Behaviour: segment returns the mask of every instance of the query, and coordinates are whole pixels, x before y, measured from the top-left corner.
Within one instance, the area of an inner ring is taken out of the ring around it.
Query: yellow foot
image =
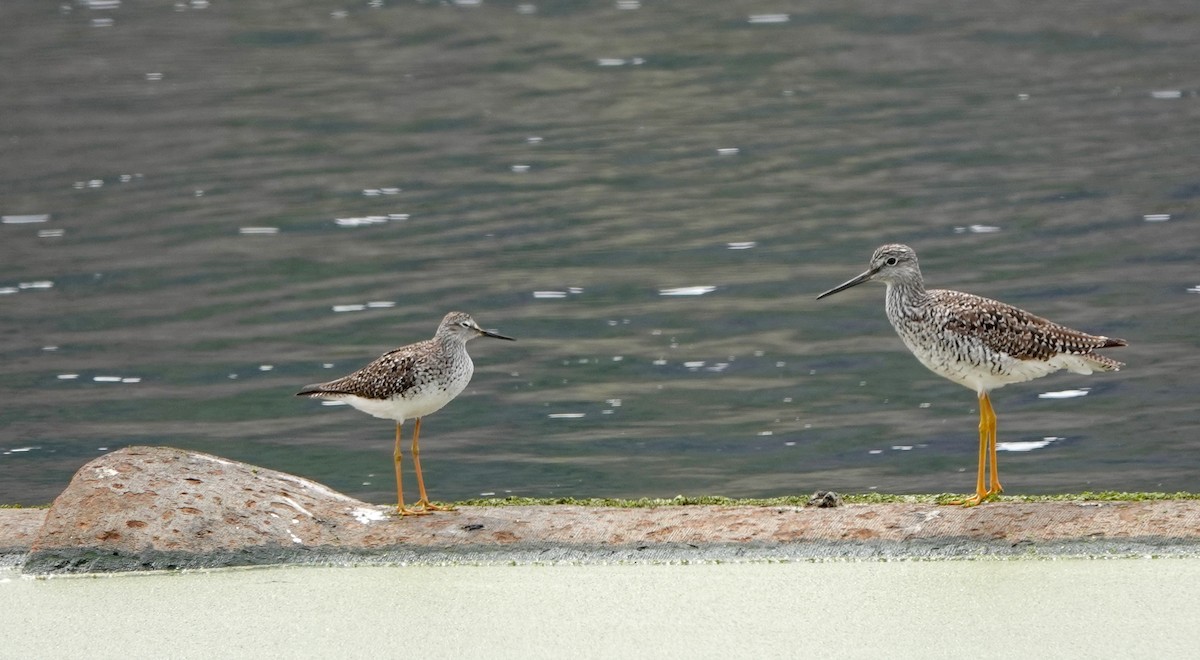
[[[999,491],[990,491],[992,492],[979,493],[965,498],[945,501],[938,503],[944,505],[960,505],[964,507],[973,507],[985,502],[991,502],[997,500],[999,496]]]
[[[426,499],[418,501],[413,505],[421,507],[421,513],[429,513],[433,511],[455,511],[454,507],[450,505],[435,505]]]
[[[427,515],[432,512],[425,510],[417,510],[408,508],[401,505],[397,507],[396,515],[403,516]]]

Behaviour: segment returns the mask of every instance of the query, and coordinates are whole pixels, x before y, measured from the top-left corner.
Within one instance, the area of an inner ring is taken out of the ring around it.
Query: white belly
[[[429,387],[416,391],[411,391],[407,397],[393,397],[389,399],[370,399],[352,395],[346,395],[338,398],[355,408],[374,417],[402,422],[409,419],[420,418],[438,411],[463,391],[470,379],[462,379],[453,382],[446,388]]]
[[[911,351],[925,367],[947,379],[978,392],[989,392],[1009,384],[1032,380],[1067,367],[1061,360],[1042,361],[1017,359],[1007,354],[991,350],[970,338],[958,336],[944,335],[944,341],[926,342],[913,341],[902,333],[902,339]]]

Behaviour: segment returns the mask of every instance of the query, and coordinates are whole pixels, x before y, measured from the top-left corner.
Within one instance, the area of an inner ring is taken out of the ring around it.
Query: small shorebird
[[[974,505],[997,496],[1003,490],[998,479],[996,449],[996,417],[989,398],[990,391],[1012,383],[1028,381],[1063,369],[1080,374],[1118,370],[1123,364],[1105,356],[1093,353],[1093,349],[1126,346],[1126,340],[1092,335],[1062,326],[1010,305],[963,292],[925,288],[915,252],[906,245],[890,244],[879,247],[871,257],[869,268],[860,275],[817,296],[817,300],[871,280],[886,283],[885,311],[889,320],[909,350],[930,370],[977,393],[980,405],[978,473],[975,495],[955,503]],[[990,483],[985,481],[985,470],[990,462]]]
[[[425,490],[419,457],[419,435],[422,418],[442,408],[464,390],[472,377],[474,365],[466,349],[466,342],[478,336],[509,340],[514,339],[482,329],[468,313],[450,312],[442,320],[433,338],[389,351],[361,369],[336,380],[306,386],[297,396],[340,400],[367,414],[396,422],[394,453],[394,466],[400,515],[422,514],[446,508],[431,504]],[[415,504],[421,509],[408,509],[404,505],[402,478],[401,429],[406,419],[415,419],[411,450],[420,498]]]

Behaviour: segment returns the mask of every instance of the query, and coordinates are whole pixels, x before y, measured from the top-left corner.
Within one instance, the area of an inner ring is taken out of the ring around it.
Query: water
[[[308,476],[361,499],[392,502],[389,423],[291,396],[300,386],[347,373],[388,349],[430,336],[444,312],[461,308],[518,343],[472,342],[477,375],[465,395],[423,423],[424,468],[433,497],[776,495],[826,490],[911,492],[968,491],[974,481],[976,396],[922,369],[884,319],[881,286],[866,286],[817,303],[814,295],[860,272],[876,244],[903,240],[918,249],[930,286],[958,288],[1008,301],[1069,325],[1131,341],[1110,354],[1130,364],[1118,374],[1057,375],[996,393],[1003,468],[1010,493],[1192,489],[1200,462],[1197,439],[1200,179],[1194,165],[1200,121],[1200,7],[1180,1],[1037,7],[854,2],[809,8],[743,3],[359,3],[332,10],[327,3],[6,3],[0,10],[0,125],[4,147],[0,173],[0,503],[46,504],[91,457],[133,443],[192,448]]]
[[[1121,658],[1168,658],[1195,655],[1200,564],[1194,559],[1114,559],[1104,560],[783,563],[769,564],[283,568],[212,572],[36,579],[0,574],[1,654],[11,657],[171,658],[262,657],[264,648],[288,657],[376,657],[399,651],[425,658],[521,658],[562,656],[594,658],[660,657],[849,658],[960,658],[985,649],[1000,657]],[[122,617],[96,615],[120,610]]]

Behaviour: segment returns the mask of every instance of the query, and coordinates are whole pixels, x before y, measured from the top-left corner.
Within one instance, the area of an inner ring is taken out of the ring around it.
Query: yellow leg
[[[433,505],[428,499],[423,481],[423,477],[419,457],[419,434],[421,423],[421,418],[417,418],[415,422],[412,445],[412,454],[418,483],[420,498],[415,505],[422,507],[422,512],[442,510],[453,510],[453,507]]]
[[[979,434],[979,443],[976,490],[975,495],[959,500],[948,502],[948,504],[960,504],[964,506],[974,506],[991,499],[1000,492],[998,478],[995,469],[995,435],[996,421],[994,411],[990,403],[990,398],[986,392],[981,392],[977,395],[979,400],[980,420],[978,428]],[[988,490],[986,486],[989,454],[991,458],[993,490]]]
[[[988,417],[989,437],[990,471],[991,475],[990,486],[987,492],[987,496],[994,497],[1000,494],[1003,490],[998,477],[997,442],[997,419],[993,408],[990,402],[990,397],[985,393],[981,398],[981,402],[986,405]]]
[[[408,509],[404,506],[404,502],[402,484],[402,467],[401,434],[402,422],[396,423],[396,433],[393,458],[397,489],[397,496],[398,500],[397,509],[397,514],[402,516],[409,515],[418,515],[426,512]]]

